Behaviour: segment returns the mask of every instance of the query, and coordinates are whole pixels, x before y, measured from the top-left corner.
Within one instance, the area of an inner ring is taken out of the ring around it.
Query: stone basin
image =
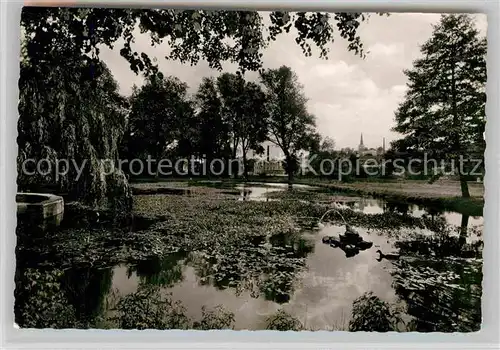
[[[32,221],[44,221],[48,220],[50,221],[55,220],[59,222],[62,218],[64,211],[64,201],[62,197],[56,195],[43,193],[17,193],[16,197],[18,217]]]

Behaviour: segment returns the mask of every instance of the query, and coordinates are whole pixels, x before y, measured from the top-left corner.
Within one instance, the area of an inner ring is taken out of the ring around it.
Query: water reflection
[[[408,215],[411,213],[410,206],[408,203],[397,201],[387,201],[383,203],[383,211],[386,212],[393,212],[398,213],[404,215]]]
[[[109,293],[112,282],[113,272],[111,268],[104,269],[88,268],[74,268],[64,271],[61,280],[61,285],[69,304],[73,306],[78,320],[85,327],[89,327],[93,320],[104,312],[105,303],[105,298]]]
[[[418,207],[408,204],[363,198],[342,202],[353,209],[369,213],[390,212],[405,216],[428,216],[437,222],[458,223],[458,230],[444,230],[438,233],[415,230],[398,238],[390,237],[383,232],[376,234],[363,227],[355,227],[366,242],[373,242],[371,246],[362,247],[355,244],[333,244],[323,241],[324,236],[333,237],[340,242],[344,226],[328,225],[319,231],[266,232],[260,235],[234,239],[230,246],[219,245],[214,241],[208,249],[144,258],[123,265],[101,269],[76,265],[61,273],[40,267],[38,261],[49,261],[58,266],[60,255],[43,255],[51,240],[32,241],[29,247],[18,246],[18,267],[16,273],[16,321],[23,326],[48,327],[88,327],[96,324],[95,320],[113,313],[105,301],[115,287],[122,297],[151,286],[163,293],[172,293],[172,299],[184,304],[186,315],[194,319],[201,317],[201,307],[205,305],[212,307],[222,304],[235,314],[235,329],[263,329],[265,318],[282,308],[299,319],[309,329],[331,329],[345,317],[359,320],[353,307],[355,300],[370,291],[386,304],[403,306],[403,316],[412,320],[407,327],[419,331],[475,331],[481,323],[481,263],[482,241],[473,235],[472,225],[482,224],[482,219],[431,208]],[[247,199],[261,196],[276,187],[264,190],[244,191]],[[124,231],[148,228],[150,222],[138,220]],[[123,309],[131,314],[123,324],[132,327],[133,314],[142,310]],[[396,250],[398,255],[397,260],[387,258]],[[140,292],[133,297],[144,297],[151,294]],[[162,327],[178,324],[160,321]],[[369,297],[371,304],[376,299]]]
[[[137,275],[142,283],[162,287],[171,287],[177,283],[181,282],[183,278],[182,271],[183,265],[182,260],[186,258],[187,254],[186,252],[181,251],[176,253],[170,254],[165,257],[152,257],[146,260],[139,261],[136,265],[130,266],[127,271],[127,276],[130,278],[133,273]]]

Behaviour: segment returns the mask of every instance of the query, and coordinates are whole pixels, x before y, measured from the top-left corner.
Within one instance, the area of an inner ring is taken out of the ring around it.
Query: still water
[[[346,326],[350,316],[353,301],[364,293],[371,291],[384,300],[394,302],[398,299],[391,287],[391,276],[388,270],[390,262],[384,260],[377,262],[374,248],[347,259],[343,251],[322,243],[322,235],[337,235],[344,232],[344,227],[336,226],[327,226],[319,233],[304,234],[304,237],[313,243],[313,252],[307,257],[307,270],[299,279],[295,290],[289,302],[282,304],[267,300],[263,297],[253,298],[248,291],[238,296],[230,289],[222,290],[210,285],[201,285],[193,267],[185,260],[181,260],[176,263],[181,266],[183,279],[171,288],[165,288],[165,292],[172,292],[174,300],[179,300],[186,306],[189,317],[200,318],[202,306],[214,307],[221,304],[235,313],[235,329],[263,329],[266,318],[282,308],[299,318],[309,328],[320,330]],[[128,274],[129,266],[122,265],[114,268],[112,287],[125,294],[136,291],[141,279],[136,273]],[[358,230],[362,236],[367,237],[382,249],[390,246],[383,237],[366,235],[366,232]]]
[[[85,292],[85,298],[103,299],[112,291],[121,296],[136,292],[141,283],[161,284],[163,293],[171,293],[174,300],[179,300],[185,307],[188,318],[200,319],[202,306],[211,307],[221,305],[235,314],[235,329],[263,329],[267,318],[281,308],[299,318],[308,330],[346,330],[351,314],[353,301],[366,292],[372,292],[381,299],[392,304],[402,304],[408,308],[407,319],[419,319],[419,330],[435,330],[436,317],[447,317],[437,305],[449,310],[464,307],[466,316],[476,305],[453,304],[461,296],[451,295],[439,285],[434,291],[431,284],[418,287],[407,286],[402,288],[395,285],[394,262],[385,259],[379,260],[377,250],[387,253],[395,251],[397,242],[394,238],[374,233],[367,229],[355,228],[366,241],[373,242],[373,247],[348,258],[343,251],[322,242],[323,236],[337,236],[344,233],[345,226],[327,225],[318,230],[302,232],[301,239],[308,248],[305,253],[305,268],[294,281],[293,291],[287,300],[274,300],[261,295],[256,296],[246,289],[236,293],[233,288],[220,288],[204,280],[197,271],[196,253],[189,252],[174,254],[163,261],[155,259],[134,264],[123,264],[101,271],[102,278],[110,279],[109,283],[101,281],[97,284],[101,289],[92,293]],[[437,213],[431,209],[403,203],[390,203],[379,199],[353,197],[337,203],[364,213],[373,214],[395,211],[408,215],[419,217],[427,215],[443,217],[449,224],[458,226],[464,223],[461,214],[450,212]],[[254,184],[241,189],[241,200],[267,200],[266,193],[284,190],[286,185],[261,186]],[[460,263],[430,262],[422,261],[411,265],[411,269],[432,266],[438,272],[456,271],[459,280],[468,279],[463,277],[464,265]],[[471,217],[466,221],[467,227],[482,227],[482,217]],[[467,282],[475,285],[482,282],[477,278]],[[92,305],[98,303],[87,300],[87,304]],[[416,280],[423,279],[415,275]]]

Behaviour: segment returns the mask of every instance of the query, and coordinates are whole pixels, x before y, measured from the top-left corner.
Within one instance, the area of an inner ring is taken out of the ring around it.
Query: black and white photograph
[[[478,332],[482,325],[483,223],[485,160],[487,19],[485,14],[245,11],[205,9],[62,7],[25,6],[21,14],[21,40],[17,135],[17,211],[14,312],[17,327],[45,329],[346,331],[351,332]]]

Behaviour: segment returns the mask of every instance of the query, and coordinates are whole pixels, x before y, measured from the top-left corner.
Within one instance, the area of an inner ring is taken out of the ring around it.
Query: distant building
[[[374,148],[367,148],[364,144],[363,138],[363,134],[361,134],[360,143],[358,147],[357,156],[361,162],[361,166],[367,171],[371,171],[372,172],[378,169],[380,170],[383,165],[382,164],[383,157],[385,153],[385,138],[383,138],[382,143],[382,147]],[[369,164],[368,159],[370,162]]]
[[[379,157],[383,156],[385,153],[385,138],[383,138],[382,147],[374,148],[367,148],[364,144],[363,138],[363,134],[361,132],[360,142],[358,147],[358,151],[357,153],[360,158]]]
[[[253,174],[256,175],[280,176],[284,176],[286,174],[285,170],[283,166],[283,157],[277,157],[271,158],[270,151],[271,153],[271,145],[267,143],[266,147],[266,151],[265,156],[254,156],[254,165]]]

